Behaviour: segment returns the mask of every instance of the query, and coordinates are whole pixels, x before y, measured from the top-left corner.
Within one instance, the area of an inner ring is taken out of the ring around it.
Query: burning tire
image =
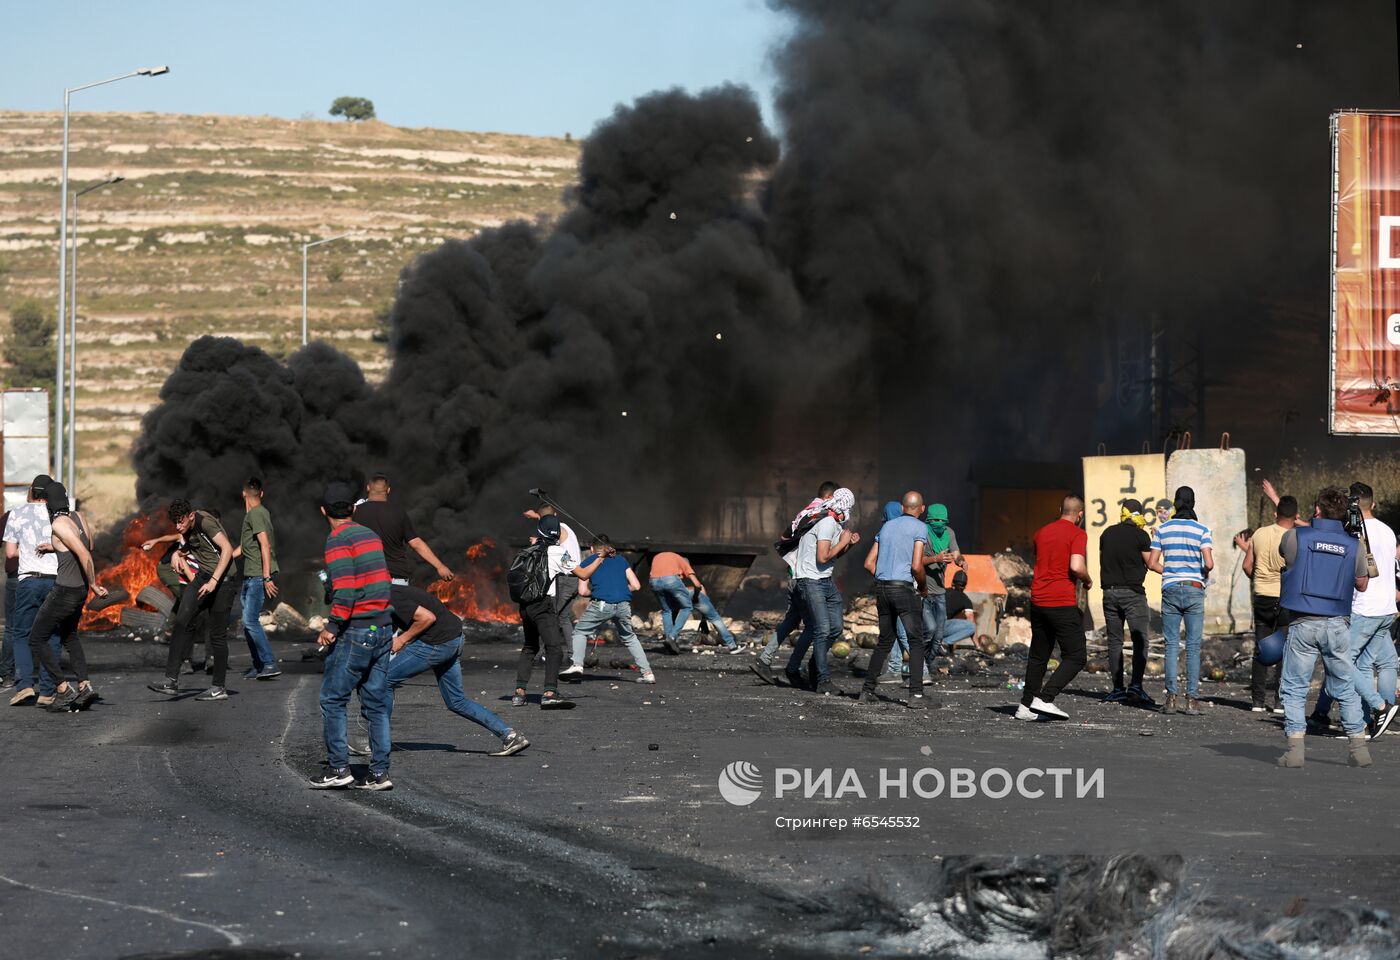
[[[136,598],[137,604],[143,604],[152,608],[164,616],[169,614],[175,606],[175,601],[170,595],[160,588],[152,586],[147,586],[138,593]]]
[[[126,602],[130,598],[128,592],[119,588],[110,589],[107,597],[103,598],[94,597],[87,603],[87,609],[95,611],[104,609],[113,605]]]

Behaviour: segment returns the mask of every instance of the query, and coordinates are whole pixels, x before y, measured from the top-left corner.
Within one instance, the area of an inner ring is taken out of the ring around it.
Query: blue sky
[[[421,0],[411,3],[183,0],[129,0],[123,4],[3,2],[7,27],[0,52],[0,109],[59,109],[64,89],[147,65],[169,63],[172,73],[156,79],[137,78],[73,95],[73,109],[269,115],[294,118],[308,111],[323,119],[331,100],[342,94],[373,99],[380,119],[398,125],[582,137],[618,103],[658,88],[679,85],[693,90],[731,80],[754,88],[772,124],[769,48],[789,30],[789,21],[759,0]]]

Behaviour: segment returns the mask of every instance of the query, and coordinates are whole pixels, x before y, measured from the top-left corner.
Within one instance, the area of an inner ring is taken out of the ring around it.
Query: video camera
[[[1374,578],[1380,574],[1374,559],[1366,530],[1364,517],[1357,496],[1349,496],[1346,516],[1343,522],[1344,528],[1348,534],[1358,539],[1364,546],[1366,557],[1368,576]]]

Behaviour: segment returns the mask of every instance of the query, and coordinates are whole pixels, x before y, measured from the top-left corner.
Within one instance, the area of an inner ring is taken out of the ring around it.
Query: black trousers
[[[45,599],[36,614],[28,641],[31,652],[37,662],[41,663],[58,684],[64,681],[58,656],[54,654],[49,638],[56,632],[60,634],[63,647],[67,649],[75,675],[80,682],[89,680],[84,651],[78,636],[78,626],[88,594],[87,587],[55,586]]]
[[[524,636],[524,640],[517,667],[516,688],[526,690],[542,643],[545,651],[545,676],[543,688],[545,692],[557,692],[558,676],[562,659],[562,640],[554,597],[547,596],[529,604],[521,604],[520,609]]]
[[[863,687],[867,691],[874,691],[896,640],[895,618],[903,624],[910,648],[909,663],[910,695],[921,693],[926,642],[922,614],[922,599],[911,584],[879,581],[875,589],[876,606],[879,620],[879,640],[872,654]]]
[[[1256,651],[1252,664],[1251,695],[1253,705],[1264,705],[1268,690],[1278,695],[1282,664],[1282,660],[1271,668],[1258,660],[1258,642],[1287,626],[1288,614],[1281,606],[1278,597],[1255,596],[1253,600],[1253,610]]]
[[[1081,612],[1077,606],[1042,607],[1032,603],[1030,610],[1032,634],[1022,704],[1029,707],[1035,697],[1051,702],[1083,668],[1086,662],[1086,643]],[[1056,645],[1060,651],[1060,663],[1047,682],[1045,677],[1051,654]]]
[[[227,637],[230,611],[236,592],[231,576],[225,576],[211,593],[203,597],[199,596],[199,588],[211,580],[208,574],[201,572],[195,579],[186,585],[175,614],[175,625],[167,660],[166,676],[177,680],[182,662],[188,657],[196,638],[200,613],[206,614],[208,619],[208,646],[213,658],[212,685],[219,687],[225,686],[228,658]]]
[[[1149,630],[1149,616],[1145,594],[1129,588],[1115,587],[1104,589],[1103,603],[1110,669],[1115,689],[1123,689],[1125,677],[1123,649],[1125,623],[1130,633],[1133,645],[1131,684],[1138,688],[1142,684],[1146,665]]]

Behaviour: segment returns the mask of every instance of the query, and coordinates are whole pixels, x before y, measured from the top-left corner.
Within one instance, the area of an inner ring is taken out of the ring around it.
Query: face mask
[[[942,520],[932,520],[927,522],[929,526],[936,534],[942,534],[947,528],[947,522]]]
[[[1131,520],[1138,528],[1144,528],[1147,520],[1146,516],[1142,514],[1130,512],[1126,507],[1120,507],[1120,522]]]

